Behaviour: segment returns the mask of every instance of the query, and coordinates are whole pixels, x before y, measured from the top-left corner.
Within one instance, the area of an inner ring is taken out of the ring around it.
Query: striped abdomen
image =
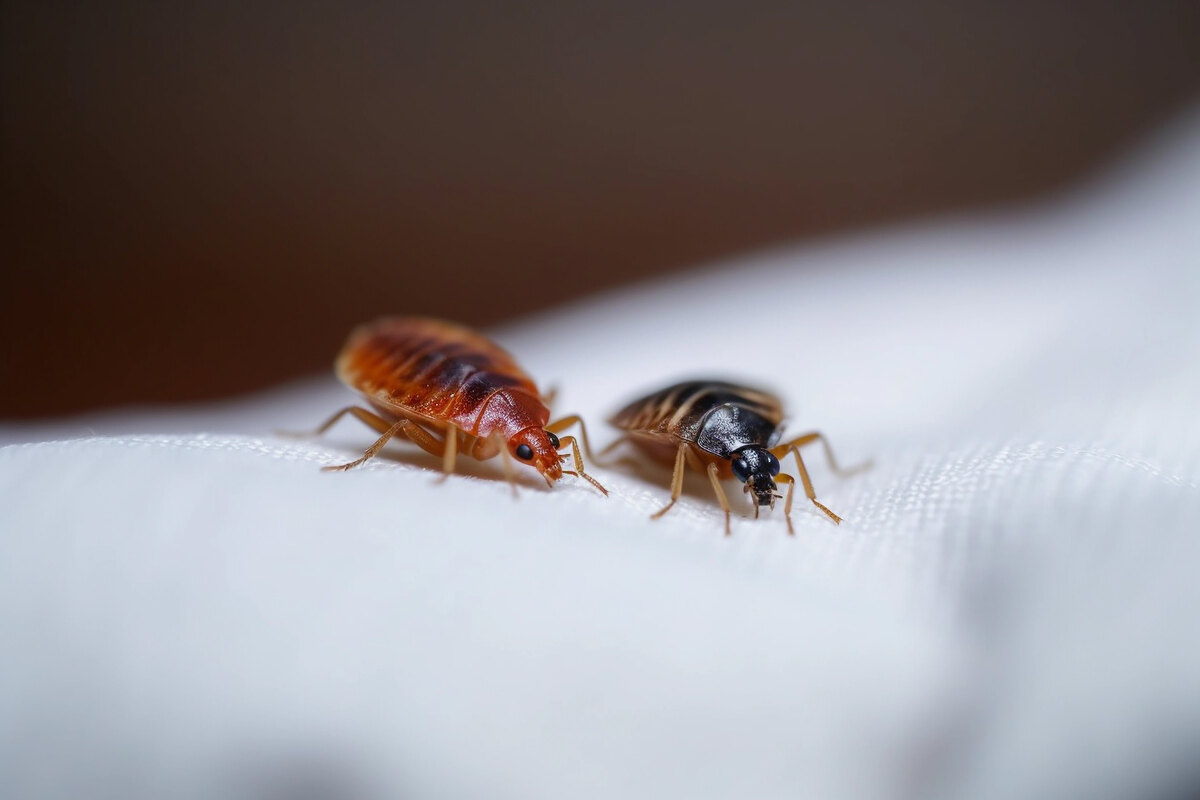
[[[630,432],[659,437],[669,437],[692,443],[706,444],[706,431],[710,434],[723,432],[708,430],[716,423],[744,428],[740,438],[759,438],[764,430],[768,436],[782,421],[782,409],[779,401],[774,395],[758,390],[721,381],[695,380],[672,385],[635,401],[616,413],[610,421],[614,426]],[[728,411],[740,417],[723,423]],[[711,452],[723,454],[724,447],[710,448]],[[723,435],[722,440],[734,441]]]
[[[449,423],[474,436],[486,437],[498,429],[507,437],[529,426],[544,427],[550,416],[531,378],[516,364],[511,355],[486,338],[462,326],[428,318],[402,317],[381,319],[354,330],[335,364],[338,377],[347,385],[365,395],[378,409],[393,414],[415,415],[436,422]]]

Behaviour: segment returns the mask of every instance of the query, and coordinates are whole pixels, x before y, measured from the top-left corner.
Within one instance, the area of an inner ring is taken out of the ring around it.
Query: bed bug
[[[681,495],[685,464],[707,474],[724,514],[726,536],[730,533],[730,506],[720,480],[736,477],[753,503],[756,519],[761,506],[772,506],[782,496],[777,493],[777,482],[788,486],[784,509],[789,534],[795,535],[790,516],[796,479],[781,471],[780,460],[793,453],[807,498],[836,524],[842,519],[817,499],[799,448],[820,440],[832,470],[845,476],[869,465],[849,470],[840,469],[825,438],[817,431],[781,443],[782,404],[776,396],[764,391],[717,380],[695,380],[674,384],[636,400],[617,412],[609,422],[624,432],[608,449],[628,440],[652,458],[673,467],[670,502],[651,517],[658,518],[672,508]]]
[[[509,353],[477,332],[451,322],[421,317],[393,317],[380,319],[354,329],[337,359],[335,369],[340,380],[362,395],[371,409],[351,405],[337,412],[315,431],[319,436],[348,413],[381,434],[360,458],[325,470],[349,470],[377,455],[391,438],[407,438],[427,452],[443,457],[443,478],[453,472],[459,452],[482,461],[502,454],[507,479],[516,491],[510,458],[532,465],[551,487],[564,473],[584,478],[606,496],[607,490],[585,471],[578,441],[572,436],[557,435],[577,423],[589,459],[591,455],[585,424],[576,414],[551,422],[548,401]],[[560,449],[570,446],[575,471],[563,469]]]

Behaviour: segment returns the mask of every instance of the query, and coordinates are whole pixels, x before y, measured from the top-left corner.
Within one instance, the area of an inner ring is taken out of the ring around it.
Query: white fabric
[[[598,444],[612,439],[603,417],[638,392],[689,374],[733,375],[776,388],[791,408],[790,432],[822,429],[846,464],[873,457],[873,471],[839,481],[815,451],[807,458],[820,499],[847,519],[837,528],[799,500],[790,539],[778,509],[754,521],[741,503],[729,539],[704,480],[696,476],[679,506],[659,522],[647,518],[666,498],[668,473],[652,466],[593,468],[612,498],[568,478],[551,492],[527,475],[514,502],[495,464],[463,464],[466,475],[435,483],[436,460],[399,445],[357,472],[325,474],[316,467],[351,459],[373,436],[348,420],[323,441],[282,440],[272,430],[309,428],[353,398],[328,376],[245,400],[182,412],[149,410],[0,431],[0,643],[0,793],[5,797],[279,797],[542,798],[896,798],[1134,798],[1162,796],[1200,782],[1200,644],[1195,570],[1200,559],[1200,118],[1170,130],[1122,168],[1057,203],[752,256],[589,301],[494,333],[536,377],[561,386],[559,412],[583,412]]]

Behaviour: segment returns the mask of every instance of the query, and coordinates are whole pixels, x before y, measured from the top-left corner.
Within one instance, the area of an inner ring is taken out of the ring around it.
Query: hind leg
[[[323,471],[344,471],[358,466],[377,455],[391,438],[398,436],[411,440],[431,455],[441,455],[445,458],[447,449],[442,441],[411,420],[404,418],[400,418],[386,428],[383,433],[364,453],[360,458],[348,463],[323,467]],[[379,422],[387,424],[382,418],[374,417]],[[451,454],[449,466],[453,467],[453,458]],[[350,409],[351,414],[362,409]],[[330,423],[337,420],[339,412]],[[375,427],[375,423],[367,422],[370,426]],[[356,412],[355,417],[362,418]]]
[[[277,431],[279,435],[295,438],[302,438],[322,435],[347,414],[351,414],[357,419],[382,434],[391,427],[392,422],[364,408],[353,406],[347,406],[334,414],[313,431],[304,433],[285,431]]]

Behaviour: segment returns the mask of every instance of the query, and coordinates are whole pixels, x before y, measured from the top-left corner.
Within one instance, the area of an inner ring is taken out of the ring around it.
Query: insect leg
[[[840,477],[846,477],[868,469],[872,466],[871,460],[847,469],[840,467],[826,438],[819,432],[811,432],[769,449],[776,458],[781,459],[792,449],[797,449],[818,440],[821,442],[828,463],[832,471]]]
[[[599,454],[600,457],[605,456],[615,449],[621,444],[631,438],[627,435],[622,435],[606,446]],[[595,460],[599,461],[599,457]]]
[[[389,427],[364,453],[361,457],[351,462],[339,465],[326,466],[321,469],[325,471],[344,471],[360,465],[378,454],[392,437],[401,433],[408,420],[400,419]]]
[[[559,419],[548,424],[545,429],[548,432],[557,434],[565,430],[574,424],[578,424],[580,428],[584,451],[588,459],[595,461],[597,460],[592,452],[585,424],[579,415],[571,415]]]
[[[686,452],[688,448],[687,443],[681,443],[678,448],[673,471],[671,487],[671,498],[667,505],[652,515],[651,519],[656,519],[664,515],[678,500],[682,492]]]
[[[781,473],[774,477],[777,483],[786,483],[788,487],[784,508],[784,512],[789,534],[794,536],[794,529],[790,518],[790,514],[795,486],[795,480],[792,476],[785,473]]]
[[[334,414],[315,430],[310,433],[302,433],[279,431],[280,435],[299,438],[311,436],[320,436],[328,430],[346,414],[351,414],[368,426],[380,433],[386,432],[392,423],[364,408],[352,406],[347,406]]]
[[[400,418],[394,423],[387,427],[382,436],[365,451],[362,457],[346,464],[328,466],[321,468],[325,471],[344,471],[360,465],[378,454],[390,439],[398,435],[411,440],[428,452],[434,455],[440,454],[442,450],[442,443],[414,422],[405,418]],[[355,411],[360,409],[352,409],[351,414]],[[374,423],[368,422],[373,427]]]
[[[448,476],[454,472],[456,460],[458,439],[457,435],[458,429],[454,424],[450,423],[448,426],[443,439],[443,473],[438,482],[444,481]]]
[[[502,460],[505,476],[510,486],[514,498],[518,497],[517,487],[513,467],[513,463],[503,436],[498,432],[494,432],[491,436],[492,440],[497,444]]]
[[[836,524],[840,524],[841,518],[817,500],[813,486],[807,470],[797,446],[790,443],[786,446],[790,449],[784,453],[789,452],[794,455],[798,467],[799,475],[803,485],[805,493],[809,500],[818,508],[827,515]]]
[[[608,492],[601,484],[585,472],[583,460],[580,454],[579,443],[573,436],[567,436],[562,438],[561,443],[564,445],[569,444],[572,449],[573,460],[577,475],[585,479],[601,492],[603,495],[607,496]]]
[[[446,444],[416,422],[406,418],[401,418],[400,422],[404,423],[402,429],[402,435],[415,443],[429,454],[444,457],[446,448]]]
[[[725,533],[727,537],[731,532],[730,525],[730,518],[731,508],[727,498],[721,485],[716,464],[710,462],[707,468],[707,472],[711,483],[718,500],[724,512],[725,518]]]

